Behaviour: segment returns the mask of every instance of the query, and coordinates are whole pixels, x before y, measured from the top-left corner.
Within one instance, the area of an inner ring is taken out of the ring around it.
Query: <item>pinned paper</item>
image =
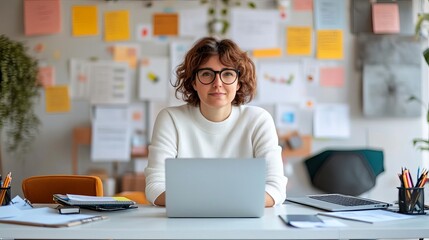
[[[139,45],[118,45],[120,46],[115,46],[113,49],[114,61],[119,62],[124,62],[128,63],[129,67],[133,69],[135,69],[136,68],[139,56],[140,49]]]
[[[105,41],[126,41],[130,39],[129,18],[129,11],[121,10],[123,11],[109,11],[104,14],[105,34],[104,39],[105,37]]]
[[[319,30],[338,29],[344,29],[345,22],[347,22],[345,17],[346,9],[345,3],[348,1],[340,0],[317,0],[313,1],[314,5],[314,14],[315,28]]]
[[[97,15],[97,7],[95,6],[73,6],[72,9],[72,32],[73,36],[87,36],[96,35],[98,34]]]
[[[61,30],[61,21],[60,4],[60,0],[24,0],[24,25],[25,35],[35,35],[50,34],[59,33]]]
[[[269,49],[257,49],[253,50],[253,57],[258,58],[268,58],[277,57],[281,57],[282,53],[282,49],[280,48],[271,48]]]
[[[286,51],[288,55],[311,55],[311,47],[312,31],[311,27],[288,27],[287,30]]]
[[[340,30],[320,30],[318,31],[317,32],[317,54],[316,54],[318,59],[342,59],[343,57],[343,32]]]
[[[312,11],[313,9],[313,0],[293,0],[293,9],[296,11]]]
[[[38,74],[37,79],[38,77],[38,82],[44,87],[53,86],[55,83],[55,72],[53,67],[51,66],[47,66],[45,67],[40,67],[38,70]]]
[[[399,9],[397,3],[376,3],[372,5],[373,32],[381,34],[386,33],[400,33]]]
[[[153,33],[152,25],[146,24],[139,24],[136,28],[136,37],[138,41],[146,41],[151,40]]]
[[[278,6],[280,21],[283,23],[285,23],[289,21],[291,14],[291,0],[278,0]]]
[[[344,68],[339,66],[337,67],[328,67],[320,68],[320,82],[321,86],[334,87],[342,87],[344,84]]]
[[[153,15],[153,35],[155,36],[166,35],[173,36],[177,36],[179,32],[178,22],[179,20],[178,14],[174,13],[157,13]]]
[[[62,86],[54,86],[46,87],[45,89],[46,93],[45,94],[46,108],[46,112],[49,113],[69,112],[71,108],[70,103],[69,88],[66,84]]]

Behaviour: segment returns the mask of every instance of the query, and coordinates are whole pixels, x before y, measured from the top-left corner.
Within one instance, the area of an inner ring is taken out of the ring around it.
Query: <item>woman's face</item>
[[[239,88],[238,81],[238,72],[236,77],[237,79],[233,83],[228,85],[221,81],[220,74],[219,72],[215,74],[214,81],[206,85],[201,83],[197,75],[194,82],[194,88],[197,92],[200,100],[200,107],[202,112],[212,112],[216,110],[224,110],[229,112],[231,108],[232,104],[231,104],[234,99]],[[225,70],[226,69],[235,69],[228,66],[223,65],[219,60],[219,55],[215,55],[210,57],[208,61],[197,68],[200,69],[210,69],[216,71],[220,71],[224,70],[222,74],[222,78],[226,83],[229,78],[233,77],[234,71]],[[203,77],[210,74],[210,70],[205,72],[201,72],[200,79],[203,80]]]

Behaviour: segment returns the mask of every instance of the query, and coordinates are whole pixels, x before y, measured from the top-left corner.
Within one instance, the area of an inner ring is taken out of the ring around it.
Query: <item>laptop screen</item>
[[[166,160],[166,208],[168,217],[261,217],[264,211],[265,193],[265,160],[253,158],[245,159],[221,158],[171,158]]]

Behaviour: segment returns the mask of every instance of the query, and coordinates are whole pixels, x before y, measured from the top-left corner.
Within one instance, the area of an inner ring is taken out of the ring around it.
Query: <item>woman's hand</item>
[[[162,194],[157,197],[154,203],[156,204],[154,205],[161,206],[165,206],[165,192],[162,193]]]
[[[274,202],[275,203],[273,198],[267,193],[265,193],[265,207],[270,207],[274,206]]]

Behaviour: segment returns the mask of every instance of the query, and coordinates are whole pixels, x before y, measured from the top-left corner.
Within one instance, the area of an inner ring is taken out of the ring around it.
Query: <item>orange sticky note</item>
[[[318,30],[317,33],[317,54],[316,54],[318,59],[342,59],[343,57],[343,34],[342,30]]]
[[[61,21],[60,4],[60,0],[24,0],[24,27],[25,35],[37,35],[59,33],[61,30]]]
[[[153,35],[155,36],[166,35],[173,36],[177,36],[178,34],[179,29],[178,25],[179,17],[177,13],[157,13],[153,15]]]
[[[286,42],[286,53],[289,55],[311,55],[311,47],[312,31],[311,27],[288,27],[286,33],[287,31]]]
[[[342,67],[323,67],[325,68],[320,68],[320,83],[322,86],[333,87],[342,87],[344,84],[344,68]]]
[[[123,11],[110,11],[105,13],[104,16],[105,32],[104,37],[105,41],[125,41],[130,39],[129,12],[130,11],[121,10]]]
[[[372,5],[372,9],[373,29],[374,33],[400,33],[399,9],[397,3],[376,3]]]
[[[272,48],[268,49],[257,49],[253,50],[253,56],[257,58],[274,57],[281,57],[282,53],[282,52],[281,48]]]
[[[98,34],[97,15],[97,7],[95,6],[73,6],[72,11],[72,32],[73,36],[85,36],[96,35]]]
[[[46,87],[45,90],[45,94],[46,112],[51,113],[69,112],[71,108],[70,103],[69,87],[66,85],[62,85],[64,86],[54,86]]]
[[[137,50],[134,48],[126,46],[115,46],[114,49],[113,53],[114,55],[114,60],[118,62],[126,62],[129,64],[130,68],[136,68],[138,59],[137,58]]]

